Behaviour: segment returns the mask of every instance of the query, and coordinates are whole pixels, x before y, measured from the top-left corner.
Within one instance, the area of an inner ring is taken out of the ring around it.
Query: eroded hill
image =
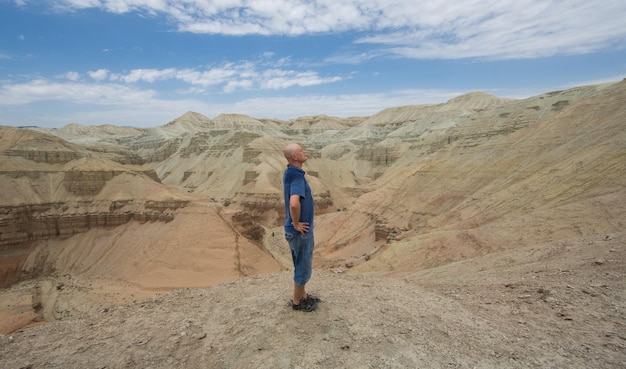
[[[548,93],[522,100],[501,99],[481,92],[464,95],[442,104],[389,108],[371,117],[338,118],[322,116],[280,121],[231,114],[210,119],[192,111],[163,126],[147,129],[69,125],[57,130],[0,127],[0,209],[0,266],[4,285],[2,315],[4,333],[38,321],[65,320],[149,298],[154,294],[185,287],[200,288],[291,268],[281,229],[283,212],[281,178],[285,163],[281,150],[289,142],[300,142],[310,155],[305,167],[317,200],[315,269],[331,269],[343,275],[373,274],[398,278],[442,270],[451,274],[449,290],[467,288],[479,294],[475,287],[461,283],[487,273],[497,286],[507,278],[502,265],[481,264],[483,269],[462,273],[446,266],[498,255],[514,269],[531,262],[515,253],[525,250],[543,251],[574,240],[595,240],[622,234],[626,217],[626,81]],[[616,314],[606,316],[614,331],[623,330],[624,287],[614,280],[623,280],[623,256],[609,262],[605,255],[602,260],[614,267],[603,283],[613,288],[609,302]],[[624,243],[613,241],[614,255],[622,255]],[[570,262],[585,265],[578,252]],[[552,258],[547,258],[545,269],[554,271]],[[619,354],[608,363],[625,363]],[[610,347],[624,348],[619,337]],[[382,298],[373,306],[382,310]]]

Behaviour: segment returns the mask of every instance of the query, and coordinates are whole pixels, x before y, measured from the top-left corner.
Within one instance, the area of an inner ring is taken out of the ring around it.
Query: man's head
[[[302,167],[302,163],[303,163],[308,159],[306,154],[300,145],[293,143],[286,146],[284,150],[284,155],[287,160],[290,164],[298,167]]]

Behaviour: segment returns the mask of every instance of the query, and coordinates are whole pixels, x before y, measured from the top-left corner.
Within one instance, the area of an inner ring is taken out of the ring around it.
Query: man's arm
[[[297,231],[303,234],[309,230],[309,222],[301,222],[299,221],[301,210],[300,195],[291,195],[290,200],[290,204],[289,208],[292,221],[292,224]]]

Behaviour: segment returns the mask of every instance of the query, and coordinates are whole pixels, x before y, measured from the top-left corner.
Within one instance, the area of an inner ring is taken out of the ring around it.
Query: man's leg
[[[317,303],[308,300],[305,286],[311,276],[312,270],[312,257],[314,245],[314,239],[312,234],[308,235],[286,235],[290,246],[294,267],[294,292],[293,301],[294,309],[299,305],[307,311],[311,311],[317,309]],[[305,305],[301,305],[303,301],[307,301]]]
[[[306,297],[307,295],[305,291],[305,286],[294,283],[294,291],[293,304],[298,305],[302,299]]]

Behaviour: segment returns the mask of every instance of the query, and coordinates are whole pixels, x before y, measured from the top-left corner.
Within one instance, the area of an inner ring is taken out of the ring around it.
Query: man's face
[[[298,146],[298,147],[294,152],[292,156],[293,160],[296,161],[303,163],[304,162],[307,160],[307,156],[305,152],[302,148],[303,147]]]

